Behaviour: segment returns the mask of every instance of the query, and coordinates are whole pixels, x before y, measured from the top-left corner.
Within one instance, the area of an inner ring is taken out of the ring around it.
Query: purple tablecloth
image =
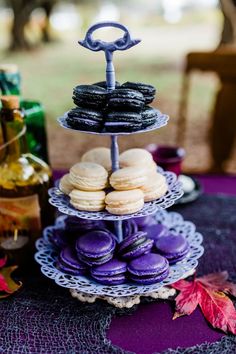
[[[173,310],[169,302],[155,302],[157,303],[141,304],[131,316],[123,316],[113,319],[107,334],[109,339],[115,344],[124,349],[132,351],[138,354],[149,354],[155,352],[159,352],[169,348],[188,347],[206,342],[214,342],[222,337],[222,333],[216,331],[209,327],[199,309],[197,309],[193,315],[189,317],[185,317],[174,321],[172,320]],[[221,175],[216,176],[210,175],[199,175],[195,176],[201,184],[206,194],[221,194],[236,195],[236,177]]]
[[[93,304],[82,304],[71,297],[67,289],[58,287],[52,280],[47,279],[36,270],[30,270],[30,276],[24,280],[24,287],[19,293],[6,300],[0,302],[0,353],[11,354],[31,353],[38,354],[69,354],[124,353],[128,350],[140,354],[148,354],[165,351],[169,348],[186,347],[193,346],[207,342],[206,346],[187,350],[183,353],[226,353],[236,353],[236,340],[212,329],[204,319],[198,309],[190,317],[182,317],[174,321],[172,320],[173,306],[168,301],[143,303],[131,310],[120,311],[102,302],[97,302]],[[204,236],[205,253],[200,261],[198,270],[199,274],[206,274],[218,270],[228,270],[233,280],[236,281],[236,264],[235,260],[236,246],[235,230],[236,220],[236,198],[232,197],[203,195],[197,202],[188,205],[177,207],[177,211],[181,213],[186,220],[191,220],[196,224],[197,228]],[[236,194],[236,178],[230,177],[199,176],[199,179],[207,192]],[[220,344],[216,343],[209,347],[209,343],[214,342],[221,339]],[[62,173],[57,173],[55,177],[59,177]]]
[[[222,337],[222,333],[212,329],[206,322],[202,314],[198,308],[195,313],[188,317],[182,317],[174,321],[172,320],[173,312],[173,308],[169,302],[162,301],[148,304],[141,304],[132,316],[116,317],[112,322],[108,332],[108,338],[115,344],[127,350],[133,351],[137,354],[150,354],[154,352],[159,352],[170,348],[174,349],[178,347],[188,347],[207,342],[214,342]],[[224,176],[198,175],[197,178],[206,194],[221,194],[236,195],[236,176]]]

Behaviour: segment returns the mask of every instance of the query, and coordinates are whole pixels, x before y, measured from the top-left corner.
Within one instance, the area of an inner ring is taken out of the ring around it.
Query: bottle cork
[[[19,97],[17,96],[10,95],[8,96],[1,96],[1,101],[3,108],[8,109],[19,109],[20,105],[19,101]]]

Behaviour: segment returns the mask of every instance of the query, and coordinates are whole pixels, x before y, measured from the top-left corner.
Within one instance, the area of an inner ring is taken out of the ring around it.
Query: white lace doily
[[[130,308],[140,303],[142,297],[150,297],[157,300],[164,300],[174,296],[176,294],[176,290],[174,288],[166,287],[162,287],[162,288],[154,292],[148,293],[144,295],[137,295],[125,297],[117,297],[101,296],[83,293],[78,291],[74,289],[70,289],[71,296],[82,302],[93,303],[98,299],[99,299],[103,300],[112,305],[118,308]],[[185,278],[191,275],[195,272],[195,268],[193,270],[185,274],[186,275],[182,278]]]

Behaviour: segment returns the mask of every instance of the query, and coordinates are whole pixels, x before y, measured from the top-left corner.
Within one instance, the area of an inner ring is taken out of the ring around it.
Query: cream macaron
[[[110,172],[112,168],[111,157],[111,152],[109,148],[103,147],[98,147],[88,151],[82,155],[81,160],[83,162],[89,162],[96,163],[102,166],[109,172]]]
[[[70,198],[70,202],[72,206],[77,209],[83,211],[100,211],[104,209],[105,209],[105,192],[103,191],[89,191],[75,190],[75,189],[69,194]]]
[[[104,167],[100,165],[95,163],[85,162],[80,162],[71,167],[70,172],[70,182],[76,190],[77,189],[87,191],[96,191],[104,189],[107,186],[108,182],[108,173]]]
[[[142,209],[144,205],[144,197],[143,192],[139,189],[132,189],[134,190],[122,191],[113,191],[107,194],[105,199],[106,209],[106,210],[112,214],[118,215],[122,215],[131,214],[136,212]]]
[[[64,193],[68,195],[70,194],[70,193],[74,188],[70,182],[69,174],[70,173],[66,174],[60,179],[59,185],[59,189]]]
[[[154,161],[152,155],[147,150],[139,148],[134,148],[127,150],[120,154],[119,159],[120,166],[121,168],[133,166],[143,166],[145,167],[153,165]]]
[[[162,174],[158,173],[154,174],[156,175],[153,174],[147,181],[145,185],[141,187],[142,192],[143,190],[144,196],[144,201],[147,202],[155,200],[165,195],[168,189],[168,185],[167,184],[166,179]]]
[[[146,183],[147,179],[147,173],[146,169],[142,167],[135,166],[133,167],[128,167],[120,169],[112,173],[109,180],[112,187],[117,190],[129,190],[138,188],[142,186]]]

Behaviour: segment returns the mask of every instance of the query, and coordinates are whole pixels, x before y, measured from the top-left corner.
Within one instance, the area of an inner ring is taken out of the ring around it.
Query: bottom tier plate
[[[118,297],[137,295],[144,295],[158,290],[165,286],[169,285],[184,277],[189,272],[197,267],[198,259],[202,256],[204,249],[201,244],[203,239],[202,235],[196,231],[195,225],[191,222],[183,220],[182,216],[180,214],[173,212],[167,212],[164,210],[160,210],[155,216],[156,220],[169,228],[174,233],[183,235],[188,241],[190,245],[190,251],[186,258],[182,261],[170,266],[170,272],[168,277],[161,282],[150,285],[138,285],[134,283],[128,282],[124,284],[113,286],[106,286],[95,282],[92,278],[83,276],[74,276],[63,273],[56,268],[55,264],[58,254],[58,250],[56,250],[50,242],[50,235],[54,226],[45,229],[43,238],[37,240],[36,245],[37,251],[35,255],[35,259],[41,266],[41,270],[44,275],[53,280],[60,286],[79,291],[89,294],[105,296]],[[57,222],[55,227],[63,227],[64,216],[58,218]]]

